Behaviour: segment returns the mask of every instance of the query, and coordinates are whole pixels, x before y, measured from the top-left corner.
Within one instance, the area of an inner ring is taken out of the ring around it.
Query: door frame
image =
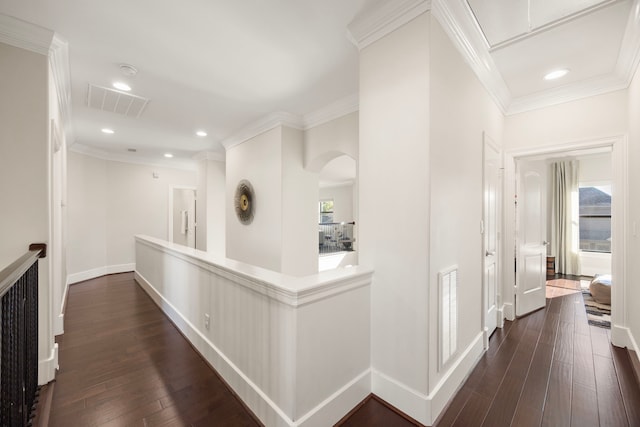
[[[192,190],[195,192],[196,204],[197,208],[197,198],[198,196],[197,191],[197,187],[194,186],[176,185],[169,187],[168,204],[168,228],[167,241],[173,243],[173,230],[174,232],[173,223],[173,207],[174,199],[173,194],[174,190]],[[194,226],[197,230],[197,216],[194,222]],[[196,230],[194,230],[194,235],[195,237]]]
[[[595,148],[611,147],[614,195],[612,203],[612,273],[615,283],[612,287],[612,312],[611,343],[620,347],[633,347],[627,325],[627,312],[624,302],[626,291],[626,270],[625,265],[627,253],[628,239],[626,234],[628,194],[628,166],[627,157],[628,143],[626,134],[604,138],[548,145],[507,151],[505,155],[506,186],[505,194],[516,195],[516,176],[515,163],[517,159],[535,156],[549,155]],[[503,251],[503,299],[505,307],[505,316],[507,320],[515,320],[515,273],[514,269],[515,245],[506,244]],[[515,227],[515,205],[513,197],[505,197],[504,224],[505,242],[518,242]]]
[[[483,144],[482,165],[483,177],[482,184],[483,188],[482,199],[482,230],[481,248],[482,270],[481,274],[482,280],[482,309],[483,341],[485,350],[489,348],[489,335],[487,313],[487,303],[486,298],[488,285],[485,280],[485,231],[486,229],[484,216],[486,211],[485,201],[486,175],[486,154],[485,150],[487,145],[497,152],[500,159],[497,190],[498,206],[496,225],[498,235],[496,245],[496,277],[496,306],[497,328],[502,328],[504,325],[504,307],[502,303],[503,278],[503,243],[503,220],[504,214],[500,207],[503,206],[504,198],[504,151],[493,141],[494,140],[483,131]]]

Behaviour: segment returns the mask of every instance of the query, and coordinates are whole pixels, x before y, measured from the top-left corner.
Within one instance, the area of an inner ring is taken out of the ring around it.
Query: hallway
[[[260,425],[223,383],[135,282],[131,273],[101,277],[70,287],[65,319],[65,334],[58,338],[60,349],[60,367],[55,384],[49,426],[253,426]],[[640,389],[635,382],[626,350],[609,346],[609,331],[588,325],[580,292],[548,299],[546,308],[514,322],[508,322],[492,335],[490,348],[436,424],[440,426],[570,426],[640,426]],[[414,425],[383,405],[374,397],[343,420],[342,426],[380,427]]]
[[[547,300],[546,307],[514,322],[505,322],[505,328],[496,330],[491,339],[490,347],[436,424],[438,427],[453,426],[604,426],[640,426],[640,388],[635,379],[627,351],[610,345],[610,330],[588,325],[581,291],[561,293]]]
[[[49,425],[53,427],[116,426],[141,425],[148,426],[255,426],[259,424],[182,336],[174,326],[135,282],[131,273],[106,276],[70,286],[65,317],[65,334],[58,337],[60,367],[55,384]]]

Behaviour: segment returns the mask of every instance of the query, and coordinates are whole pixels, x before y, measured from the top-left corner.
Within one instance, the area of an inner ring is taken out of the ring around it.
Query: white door
[[[516,239],[517,261],[516,288],[516,316],[521,316],[545,306],[546,264],[547,245],[546,238],[546,198],[547,166],[545,161],[527,161],[519,160],[516,165],[517,171]]]
[[[484,290],[483,295],[485,315],[485,346],[488,346],[488,338],[496,328],[498,324],[498,303],[499,275],[499,242],[501,179],[501,153],[485,135],[484,144],[484,190],[483,213],[483,286]]]

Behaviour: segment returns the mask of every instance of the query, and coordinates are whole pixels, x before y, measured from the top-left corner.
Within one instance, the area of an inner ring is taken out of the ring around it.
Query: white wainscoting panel
[[[300,278],[283,275],[193,249],[144,236],[136,236],[136,280],[261,421],[268,426],[320,426],[333,425],[370,393],[370,295],[371,271],[359,267],[340,269]],[[205,322],[205,315],[209,316],[209,327]]]

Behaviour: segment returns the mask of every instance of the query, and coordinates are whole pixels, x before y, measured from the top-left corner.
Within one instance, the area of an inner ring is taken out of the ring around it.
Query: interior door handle
[[[495,251],[489,251],[487,250],[485,254],[485,256],[494,256],[496,254]]]
[[[551,243],[547,241],[543,241],[543,245],[546,246],[547,246]]]

